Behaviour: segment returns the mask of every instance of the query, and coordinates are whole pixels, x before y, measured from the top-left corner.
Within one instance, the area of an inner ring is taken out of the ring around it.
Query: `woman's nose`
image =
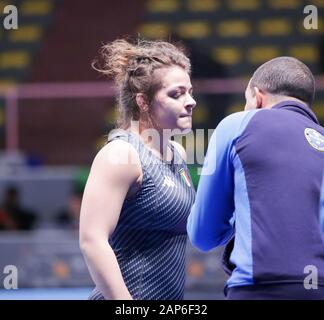
[[[186,107],[191,107],[192,109],[196,106],[196,102],[194,98],[189,94],[188,93],[188,97],[186,103]]]

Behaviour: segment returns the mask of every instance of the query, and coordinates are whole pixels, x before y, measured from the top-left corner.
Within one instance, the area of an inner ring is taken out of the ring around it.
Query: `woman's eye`
[[[171,97],[175,99],[178,99],[181,95],[181,93],[174,93],[176,94],[172,94]]]

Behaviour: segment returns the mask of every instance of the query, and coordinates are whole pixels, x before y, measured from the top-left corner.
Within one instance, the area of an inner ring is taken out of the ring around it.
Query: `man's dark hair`
[[[254,73],[250,82],[250,88],[256,87],[269,93],[288,96],[296,98],[306,103],[307,103],[310,107],[314,99],[315,91],[315,80],[313,75],[309,68],[305,64],[293,57],[279,57],[268,61],[259,67]]]

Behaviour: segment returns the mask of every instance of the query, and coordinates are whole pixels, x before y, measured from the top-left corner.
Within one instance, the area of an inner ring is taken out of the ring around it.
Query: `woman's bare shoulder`
[[[92,167],[97,169],[106,171],[108,170],[112,173],[114,172],[120,174],[130,174],[141,175],[141,164],[138,153],[133,146],[129,143],[125,141],[121,140],[114,140],[103,146],[98,152],[93,162]]]

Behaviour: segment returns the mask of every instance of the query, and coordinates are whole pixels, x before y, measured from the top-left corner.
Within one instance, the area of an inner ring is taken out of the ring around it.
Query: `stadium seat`
[[[318,61],[320,53],[319,54],[319,49],[316,45],[306,44],[298,44],[300,45],[295,45],[289,48],[288,55],[296,58],[301,60],[306,63],[315,63]]]
[[[259,0],[243,0],[245,1],[239,0],[228,0],[227,2],[228,8],[234,11],[249,10],[256,10],[260,7],[261,3]]]
[[[248,49],[246,53],[246,59],[249,63],[254,64],[261,64],[268,60],[269,60],[278,56],[282,55],[281,52],[282,52],[280,48],[276,46],[269,45],[265,45],[263,46],[255,46]]]
[[[48,0],[24,0],[21,5],[20,10],[21,14],[27,16],[40,16],[49,14],[52,10],[53,9],[53,5],[52,1]]]
[[[312,0],[309,4],[315,5],[317,7],[324,7],[324,1],[322,0]]]
[[[209,36],[211,33],[211,29],[210,24],[202,20],[203,21],[196,21],[184,22],[179,24],[176,29],[179,36],[183,38],[203,38]]]
[[[215,61],[225,65],[231,65],[239,63],[241,61],[242,57],[241,51],[236,47],[232,46],[227,46],[229,47],[215,47],[212,51],[212,57]]]
[[[291,22],[288,18],[281,18],[279,19],[267,19],[260,21],[258,25],[259,33],[261,35],[266,37],[267,36],[287,36],[291,33],[293,28]]]
[[[43,33],[43,28],[39,25],[20,25],[18,29],[16,30],[11,30],[8,37],[11,42],[35,42],[40,41],[41,38]]]
[[[298,26],[298,30],[301,35],[308,35],[306,36],[312,35],[316,36],[317,35],[322,35],[324,32],[324,18],[319,17],[317,21],[317,29],[306,29],[304,26],[304,19],[300,20],[297,24]]]
[[[2,104],[0,104],[0,128],[4,126],[5,124],[5,111]]]
[[[208,109],[206,105],[202,103],[200,103],[199,106],[199,108],[196,108],[194,113],[193,114],[193,120],[195,124],[199,124],[200,123],[202,124],[207,122],[209,115]]]
[[[243,99],[243,98],[242,96],[242,101],[240,102],[236,102],[230,105],[226,110],[226,115],[230,115],[230,114],[238,112],[243,111],[245,103]]]
[[[2,90],[6,90],[6,89],[11,87],[15,85],[16,85],[17,82],[16,79],[10,78],[2,78],[1,76],[0,81],[0,89]]]
[[[138,30],[139,34],[143,37],[152,39],[156,39],[161,38],[159,39],[167,38],[171,31],[171,27],[167,23],[161,22],[153,22],[151,23],[146,23],[141,25]]]
[[[280,9],[295,9],[300,7],[302,3],[300,0],[287,0],[283,1],[281,0],[268,0],[268,6],[273,9],[279,10]]]
[[[187,1],[187,8],[189,11],[196,12],[205,12],[203,11],[210,12],[216,10],[220,8],[220,1],[218,0],[191,0]]]
[[[228,21],[223,21],[218,23],[216,26],[216,33],[221,37],[244,37],[250,34],[251,30],[251,25],[249,21],[247,20],[226,20]]]
[[[178,10],[180,6],[180,1],[176,0],[162,0],[164,1],[156,0],[151,0],[147,1],[147,8],[148,12],[154,13],[161,12],[165,12],[170,13],[174,12]]]
[[[315,101],[313,106],[312,107],[313,112],[315,113],[321,123],[322,122],[324,121],[324,100],[318,100],[320,101]]]
[[[18,9],[19,17],[18,30],[0,30],[0,38],[2,47],[7,50],[0,55],[0,84],[14,83],[19,82],[24,79],[31,62],[36,49],[39,47],[49,22],[54,9],[54,0],[16,0],[10,1],[4,0],[0,0],[0,11],[2,12],[3,7],[8,4],[14,4]]]
[[[5,6],[12,4],[13,4],[13,1],[1,0],[0,1],[0,12],[2,13]]]
[[[29,53],[25,51],[4,51],[6,52],[0,53],[0,69],[14,69],[25,68],[30,62],[30,58],[31,58]]]

